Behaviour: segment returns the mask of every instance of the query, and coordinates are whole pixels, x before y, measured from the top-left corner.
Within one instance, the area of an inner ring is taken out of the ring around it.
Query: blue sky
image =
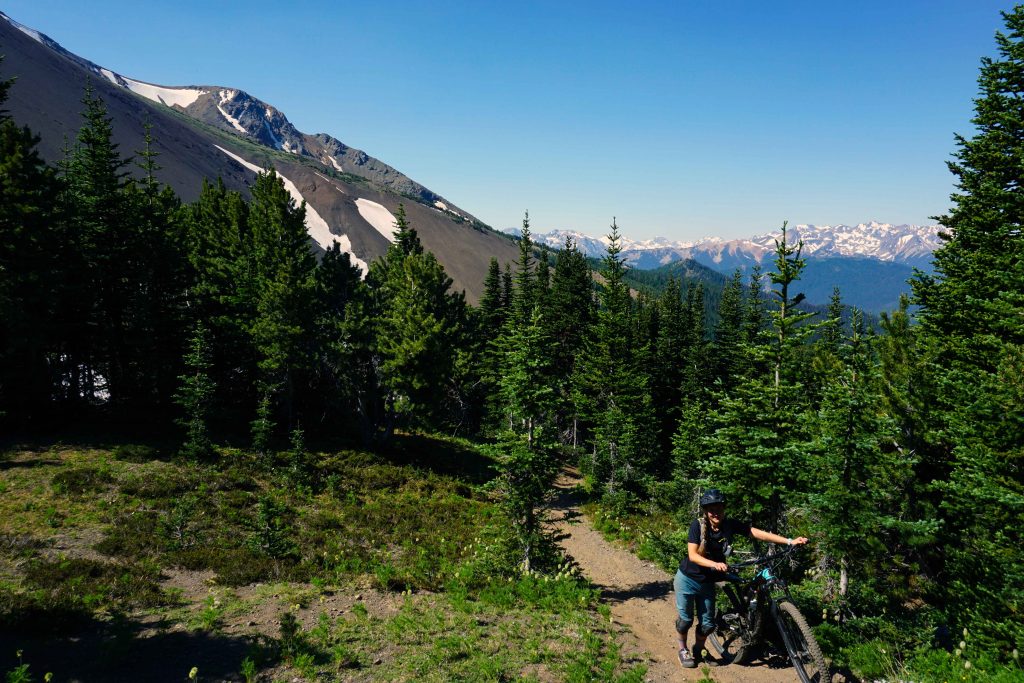
[[[527,209],[535,232],[564,227],[601,235],[615,215],[624,234],[637,238],[744,237],[773,230],[783,222],[829,224],[869,221],[922,224],[948,209],[953,183],[945,164],[954,150],[953,133],[969,133],[979,60],[994,53],[994,34],[1011,3],[984,0],[879,2],[633,2],[412,2],[194,2],[9,0],[1,7],[9,16],[54,38],[69,50],[127,76],[165,85],[220,85],[240,88],[278,107],[304,133],[325,132],[400,169],[496,228],[517,225]]]

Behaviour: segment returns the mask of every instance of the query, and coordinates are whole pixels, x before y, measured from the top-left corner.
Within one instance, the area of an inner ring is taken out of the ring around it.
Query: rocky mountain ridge
[[[325,134],[309,135],[299,132],[278,109],[238,89],[218,86],[161,86],[125,76],[71,53],[40,31],[26,27],[0,12],[0,39],[6,59],[0,64],[0,78],[17,78],[5,107],[14,119],[40,136],[39,153],[51,164],[59,163],[76,137],[81,121],[83,91],[89,89],[102,100],[112,124],[112,139],[126,159],[142,147],[149,130],[160,169],[156,176],[187,202],[196,198],[204,180],[222,179],[228,189],[247,195],[257,172],[274,167],[296,203],[307,202],[306,223],[314,250],[324,250],[337,241],[365,273],[368,263],[384,254],[393,239],[394,216],[400,202],[424,244],[443,263],[457,290],[464,290],[472,303],[480,296],[489,259],[494,256],[503,264],[514,260],[517,250],[512,240],[493,231],[465,211],[386,164]]]
[[[227,87],[203,85],[163,86],[131,78],[108,69],[68,51],[47,35],[21,24],[1,12],[0,17],[22,32],[46,47],[77,63],[97,76],[149,100],[183,112],[204,123],[273,149],[314,159],[339,172],[359,176],[400,194],[433,206],[458,218],[476,220],[444,198],[406,176],[389,165],[324,133],[308,134],[298,131],[280,110],[242,90]]]

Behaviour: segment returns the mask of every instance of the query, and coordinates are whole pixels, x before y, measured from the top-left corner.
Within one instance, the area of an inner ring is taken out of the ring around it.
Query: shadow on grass
[[[42,680],[44,673],[52,672],[55,680],[110,681],[186,681],[192,667],[197,667],[200,680],[240,680],[239,672],[242,660],[260,648],[262,644],[252,637],[202,632],[166,631],[153,633],[146,631],[149,627],[134,621],[94,622],[66,636],[27,636],[0,629],[0,671],[10,671],[19,664],[15,652],[22,652],[21,661],[29,665],[33,680]]]
[[[658,602],[671,592],[671,584],[667,581],[652,581],[654,582],[639,583],[631,586],[611,589],[603,586],[599,586],[601,593],[602,599],[614,604],[638,598],[650,602]]]
[[[378,455],[394,465],[409,465],[428,470],[435,474],[462,479],[472,484],[483,484],[493,479],[498,474],[495,462],[472,446],[455,441],[422,434],[397,434],[389,447],[380,451]]]

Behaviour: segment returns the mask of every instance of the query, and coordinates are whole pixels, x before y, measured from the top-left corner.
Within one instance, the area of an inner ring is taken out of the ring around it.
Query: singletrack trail
[[[562,547],[579,565],[583,573],[601,590],[603,601],[609,605],[614,622],[624,627],[620,640],[624,654],[635,657],[648,665],[646,680],[654,683],[699,680],[703,675],[700,669],[683,669],[676,660],[675,607],[671,576],[652,563],[641,560],[627,550],[616,547],[605,540],[580,513],[578,498],[572,493],[580,478],[573,472],[563,472],[556,483],[557,495],[549,506],[551,520]],[[794,683],[800,679],[787,660],[774,659],[769,663],[758,660],[749,665],[727,665],[710,669],[711,678],[720,683]]]

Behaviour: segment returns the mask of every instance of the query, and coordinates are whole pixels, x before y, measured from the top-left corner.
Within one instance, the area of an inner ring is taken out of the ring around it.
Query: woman
[[[809,540],[804,537],[790,539],[756,528],[725,516],[725,497],[719,489],[709,489],[699,498],[703,516],[691,524],[688,535],[688,554],[681,562],[674,580],[677,611],[676,629],[678,633],[678,659],[684,668],[694,668],[702,662],[712,666],[717,665],[717,661],[703,656],[705,640],[714,629],[715,603],[715,583],[725,579],[727,550],[735,536],[742,535],[758,540],[783,545],[803,545]],[[687,636],[694,619],[694,611],[700,623],[696,631],[692,653],[686,649]]]

